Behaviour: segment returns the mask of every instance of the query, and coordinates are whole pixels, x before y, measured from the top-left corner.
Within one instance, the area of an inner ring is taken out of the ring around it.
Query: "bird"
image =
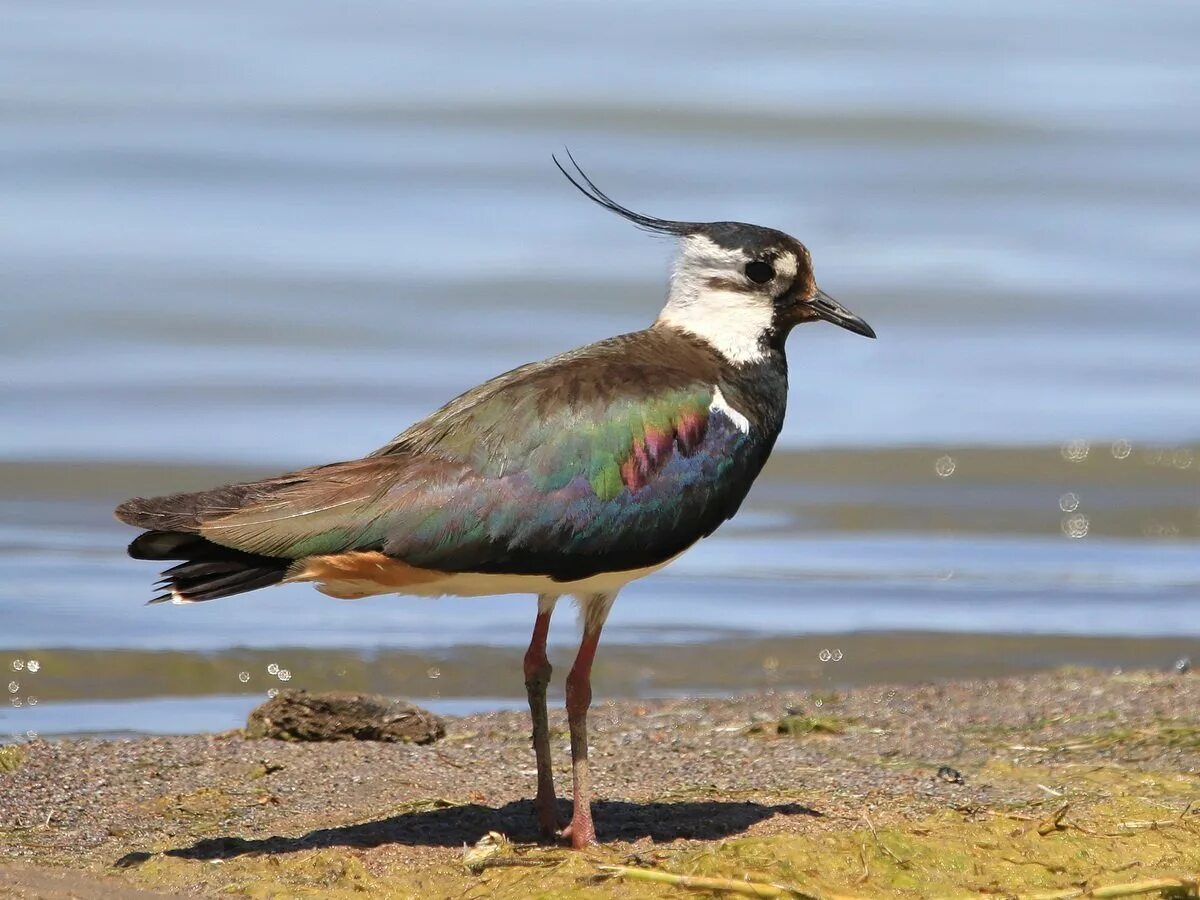
[[[591,806],[587,714],[592,698],[591,669],[605,621],[621,588],[666,566],[737,513],[772,450],[783,424],[789,387],[785,343],[795,325],[821,320],[873,339],[873,328],[816,286],[809,249],[783,231],[733,221],[693,222],[663,219],[630,210],[597,187],[567,150],[566,161],[551,157],[560,172],[583,196],[646,232],[675,239],[677,250],[665,304],[650,326],[513,369],[463,393],[363,458],[307,468],[270,478],[202,491],[127,500],[114,510],[119,521],[143,530],[127,548],[136,560],[169,561],[152,602],[201,603],[282,583],[308,582],[329,596],[350,599],[382,594],[433,596],[535,595],[538,607],[523,666],[536,766],[534,813],[542,838],[582,849],[597,842]],[[583,636],[564,686],[572,763],[572,814],[565,826],[559,822],[552,770],[546,693],[552,672],[545,645],[556,602],[569,595],[577,603]]]

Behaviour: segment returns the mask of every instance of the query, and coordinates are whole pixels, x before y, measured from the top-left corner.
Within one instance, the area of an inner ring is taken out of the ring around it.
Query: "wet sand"
[[[240,733],[111,741],[36,741],[8,751],[10,771],[0,775],[0,857],[39,869],[0,869],[0,892],[65,869],[89,877],[119,878],[124,887],[193,894],[444,896],[673,896],[676,887],[599,877],[598,864],[624,863],[655,871],[743,878],[750,873],[810,889],[813,896],[923,896],[1036,891],[1200,873],[1200,680],[1189,674],[1064,669],[1006,679],[866,687],[826,694],[769,692],[728,699],[600,702],[593,713],[592,751],[600,848],[584,855],[536,845],[530,806],[532,763],[525,715],[509,711],[450,720],[446,739],[429,747],[364,743],[294,744],[246,740]],[[493,832],[510,839],[480,873],[463,867],[463,850]],[[558,712],[553,720],[559,795],[569,787],[564,719]],[[90,896],[43,887],[30,896]]]

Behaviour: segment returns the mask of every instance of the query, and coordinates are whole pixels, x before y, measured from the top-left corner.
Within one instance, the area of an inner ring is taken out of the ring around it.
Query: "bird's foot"
[[[547,816],[542,815],[540,810],[537,815],[540,841],[544,843],[556,843],[561,836],[564,829],[561,827],[560,820],[553,811]]]
[[[545,797],[540,796],[534,800],[534,814],[539,826],[540,840],[547,842],[554,842],[559,838],[562,827],[559,815],[557,798],[552,794]]]
[[[573,850],[582,850],[599,844],[596,837],[593,824],[590,820],[581,822],[574,820],[559,831],[558,836],[562,839],[569,841]]]

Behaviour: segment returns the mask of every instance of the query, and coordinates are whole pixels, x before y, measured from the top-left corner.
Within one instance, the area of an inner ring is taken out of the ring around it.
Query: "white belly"
[[[360,554],[353,565],[322,564],[333,559],[313,560],[286,580],[314,582],[319,591],[340,599],[357,599],[371,595],[394,594],[428,597],[452,596],[471,597],[511,594],[577,595],[599,593],[614,593],[628,583],[663,568],[673,560],[649,567],[599,574],[575,581],[558,581],[544,575],[524,575],[439,572],[413,569],[379,554]]]

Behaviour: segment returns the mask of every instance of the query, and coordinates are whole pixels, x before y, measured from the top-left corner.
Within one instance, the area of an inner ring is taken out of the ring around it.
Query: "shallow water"
[[[1200,663],[1200,473],[1185,449],[1091,447],[1085,459],[1074,444],[1068,448],[778,452],[739,517],[662,573],[626,588],[611,615],[596,675],[598,696],[639,696],[789,687],[825,691],[852,684],[909,683],[932,678],[999,675],[1062,664],[1166,668],[1189,656]],[[427,600],[388,596],[340,603],[299,585],[193,606],[143,606],[154,571],[120,553],[128,532],[108,516],[113,502],[141,483],[160,491],[246,476],[245,470],[159,466],[0,464],[1,621],[0,664],[8,666],[10,708],[0,710],[0,734],[205,730],[228,728],[272,687],[372,690],[432,699],[435,708],[478,709],[522,704],[519,660],[534,612],[531,597]],[[555,666],[566,672],[577,633],[569,608],[557,614],[551,636]]]
[[[793,386],[782,449],[740,518],[663,574],[628,589],[606,635],[613,647],[708,645],[719,659],[732,641],[878,631],[1200,638],[1200,318],[1194,312],[1199,283],[1200,6],[1118,4],[767,3],[753,15],[726,5],[620,3],[589,7],[436,5],[169,3],[134,0],[113,5],[0,3],[0,169],[4,174],[0,254],[0,662],[56,649],[177,650],[182,661],[238,647],[425,654],[478,644],[517,649],[528,635],[528,600],[451,602],[380,598],[345,606],[296,587],[193,609],[142,609],[152,572],[120,554],[129,534],[108,517],[112,503],[130,494],[203,487],[249,473],[361,455],[462,389],[508,367],[649,322],[661,299],[670,249],[583,202],[549,165],[548,154],[568,143],[602,186],[634,207],[676,218],[749,220],[788,229],[810,245],[823,286],[876,326],[875,343],[822,326],[801,329],[790,341]],[[192,727],[191,720],[126,699],[102,729]],[[61,732],[77,713],[46,700],[37,728]],[[1146,646],[1146,665],[1189,648]],[[561,614],[554,637],[564,648],[575,636]],[[216,698],[236,689],[221,677],[202,690]],[[80,678],[67,704],[88,700],[89,677]],[[924,656],[896,655],[917,678]],[[167,688],[147,669],[144,697]],[[740,663],[716,681],[738,690]],[[1087,661],[1132,665],[1108,650]]]

